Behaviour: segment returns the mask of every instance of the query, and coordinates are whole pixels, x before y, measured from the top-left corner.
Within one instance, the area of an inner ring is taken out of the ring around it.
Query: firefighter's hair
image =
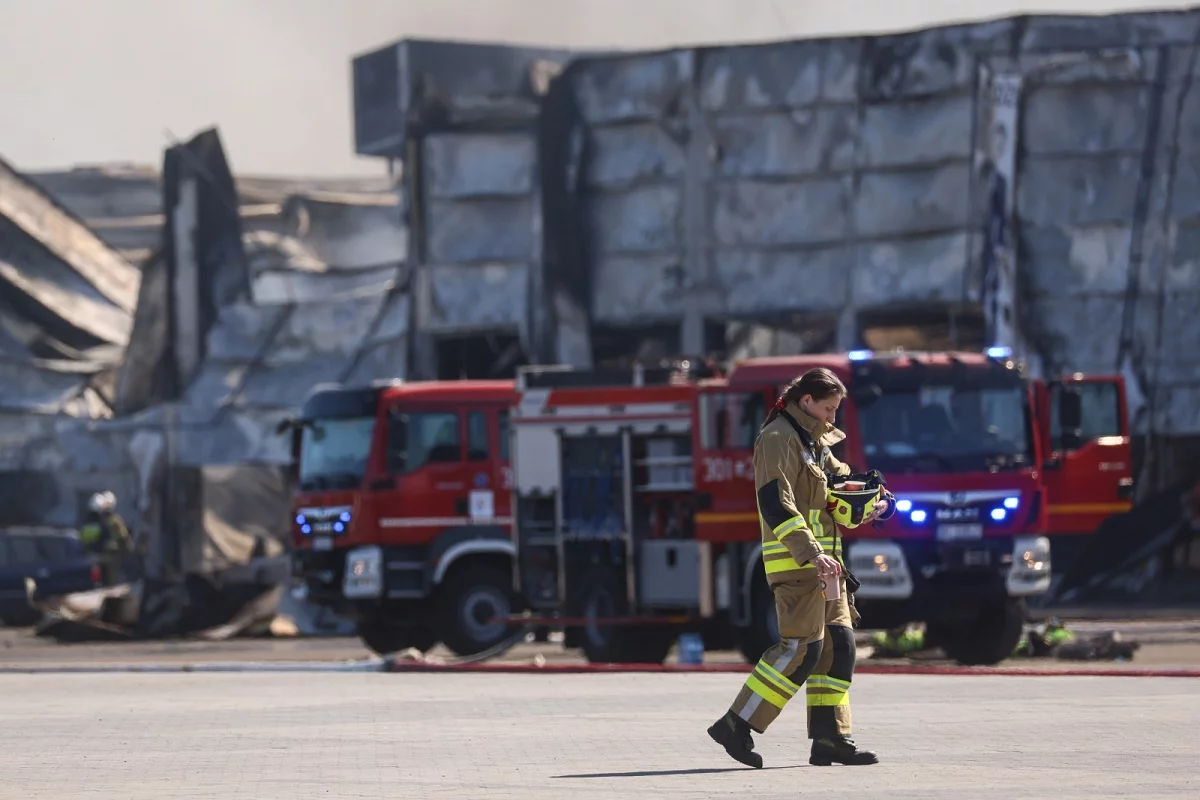
[[[813,399],[819,401],[835,396],[841,398],[846,396],[847,389],[840,379],[829,369],[821,367],[810,370],[790,382],[766,417],[760,430],[769,425],[788,404],[797,403],[806,395],[811,395]]]

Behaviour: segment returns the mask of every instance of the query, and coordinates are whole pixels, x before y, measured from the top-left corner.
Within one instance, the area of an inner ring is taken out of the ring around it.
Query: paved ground
[[[1192,679],[861,676],[855,687],[857,737],[880,751],[884,763],[856,769],[808,767],[802,707],[789,710],[759,745],[769,768],[756,772],[739,767],[706,738],[703,727],[725,707],[739,685],[734,675],[614,675],[538,676],[296,673],[121,675],[1,675],[0,798],[200,799],[415,798],[492,799],[637,798],[886,798],[890,800],[1180,798],[1200,797],[1195,720],[1200,719],[1200,681]]]

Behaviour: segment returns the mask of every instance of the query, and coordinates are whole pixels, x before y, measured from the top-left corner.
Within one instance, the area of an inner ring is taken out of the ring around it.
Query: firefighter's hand
[[[862,524],[870,523],[876,519],[888,509],[889,505],[889,501],[885,499],[882,499],[877,502],[870,512],[865,517]]]
[[[841,566],[836,560],[826,554],[821,554],[812,559],[812,562],[816,568],[819,577],[823,579],[827,579],[839,577],[841,573]]]

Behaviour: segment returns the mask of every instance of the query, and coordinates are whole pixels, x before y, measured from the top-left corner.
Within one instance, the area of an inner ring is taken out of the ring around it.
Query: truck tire
[[[426,627],[398,625],[385,619],[369,619],[358,622],[358,636],[367,648],[378,655],[385,656],[412,648],[425,652],[433,648],[437,643],[437,636]]]
[[[981,611],[974,624],[949,628],[935,627],[935,637],[948,657],[965,666],[989,666],[999,663],[1011,656],[1023,633],[1024,609],[1020,601],[1009,598],[1004,601]]]
[[[580,627],[580,644],[589,663],[620,663],[661,664],[667,658],[675,639],[675,630],[667,626],[614,626],[590,622]],[[627,600],[611,570],[598,568],[585,577],[580,594],[583,618],[592,620],[626,615],[628,607]]]
[[[511,587],[511,576],[496,565],[487,563],[469,563],[451,570],[439,589],[439,627],[444,645],[458,656],[472,656],[494,647],[517,633],[517,629],[502,620],[512,616],[516,603]]]
[[[766,650],[780,641],[774,595],[762,573],[755,573],[751,589],[751,618],[748,626],[739,630],[739,649],[748,664],[756,664]]]

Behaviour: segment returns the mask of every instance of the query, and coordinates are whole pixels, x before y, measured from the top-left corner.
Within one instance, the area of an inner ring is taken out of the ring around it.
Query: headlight
[[[859,540],[849,544],[848,557],[848,566],[862,584],[856,596],[865,599],[904,599],[911,596],[914,588],[907,560],[901,548],[895,542],[878,540]]]
[[[382,573],[382,553],[378,546],[366,546],[352,549],[347,553],[343,581],[343,595],[349,599],[372,598],[381,596],[383,588]]]
[[[1023,536],[1014,539],[1013,550],[1013,561],[1006,583],[1010,595],[1019,596],[1043,593],[1049,589],[1051,578],[1051,547],[1049,539],[1043,536]]]

